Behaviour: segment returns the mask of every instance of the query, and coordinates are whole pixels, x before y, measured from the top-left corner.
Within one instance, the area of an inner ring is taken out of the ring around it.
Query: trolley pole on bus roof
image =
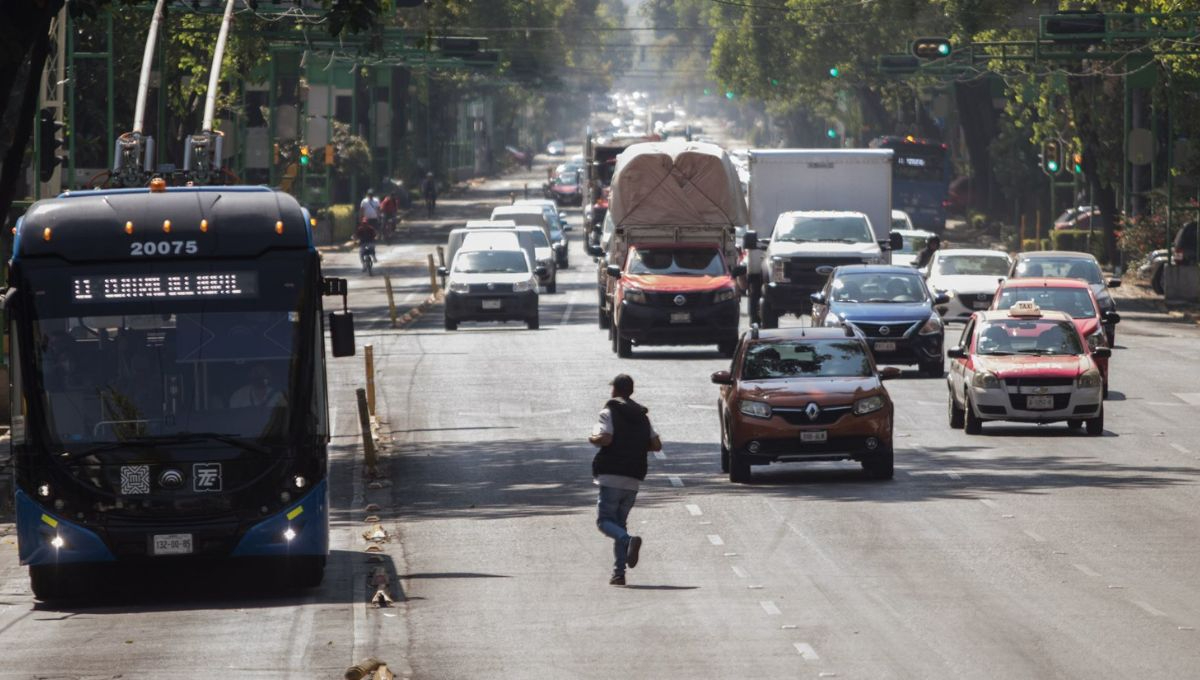
[[[132,129],[117,139],[110,181],[117,186],[142,186],[147,176],[153,172],[154,139],[143,135],[143,124],[152,64],[164,11],[165,0],[157,0],[146,39],[137,92]]]

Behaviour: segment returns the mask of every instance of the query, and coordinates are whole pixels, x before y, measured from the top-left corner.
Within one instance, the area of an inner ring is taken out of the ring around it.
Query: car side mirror
[[[1107,347],[1097,347],[1092,353],[1094,357],[1101,358],[1107,358],[1111,357],[1111,349]]]
[[[944,305],[950,303],[950,296],[945,293],[938,293],[933,299],[933,305]]]
[[[879,370],[880,380],[891,380],[900,377],[902,373],[901,369],[893,366],[887,366]]]
[[[727,370],[721,370],[711,374],[711,382],[720,385],[732,385],[733,381],[732,374]]]
[[[448,276],[448,269],[444,266],[438,266],[437,269],[437,273],[439,276],[444,278]]]
[[[622,273],[619,266],[610,264],[606,266],[605,270],[608,276],[615,278],[620,278]]]
[[[889,246],[891,250],[898,251],[903,249],[904,244],[902,235],[897,232],[890,232],[889,237]]]
[[[1118,313],[1113,311],[1109,311],[1104,313],[1102,319],[1104,323],[1109,324],[1116,324],[1120,322],[1121,318]]]
[[[819,305],[824,305],[826,301],[824,295],[820,293],[813,293],[809,295],[811,303]]]
[[[731,270],[731,276],[736,277],[744,276],[747,272],[747,267],[743,264],[736,264]]]
[[[593,244],[588,247],[588,252],[594,257],[601,257],[604,253],[603,249],[601,246]]]
[[[743,249],[748,250],[753,250],[758,248],[758,236],[756,231],[750,230],[743,235],[742,244]]]
[[[1107,282],[1107,287],[1112,288],[1116,288],[1122,286],[1122,280],[1119,278],[1110,278]]]
[[[965,349],[961,347],[955,347],[947,349],[947,357],[951,359],[961,359],[965,358],[966,354]]]
[[[547,275],[548,271],[546,267],[540,265],[534,268],[534,273],[539,277],[543,277]]]

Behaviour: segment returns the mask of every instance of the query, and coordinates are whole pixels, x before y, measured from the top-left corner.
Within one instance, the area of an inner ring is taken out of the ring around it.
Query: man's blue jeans
[[[601,486],[599,493],[597,525],[600,531],[614,540],[614,576],[624,575],[628,551],[630,536],[626,529],[627,518],[635,503],[638,491],[605,486]]]

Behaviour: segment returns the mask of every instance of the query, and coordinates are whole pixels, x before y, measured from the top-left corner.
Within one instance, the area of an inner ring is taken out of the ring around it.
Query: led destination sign
[[[125,276],[100,276],[78,277],[72,279],[72,294],[74,303],[94,303],[136,300],[242,299],[256,297],[258,292],[256,272],[221,272],[217,273],[190,273]]]

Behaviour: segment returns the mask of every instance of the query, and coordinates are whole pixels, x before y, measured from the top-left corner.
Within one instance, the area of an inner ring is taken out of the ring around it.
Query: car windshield
[[[718,251],[699,248],[654,248],[652,249],[637,249],[631,254],[627,273],[636,274],[705,276],[721,276],[726,272],[721,255]]]
[[[784,223],[781,228],[776,230],[775,241],[803,242],[812,241],[853,243],[872,242],[874,238],[867,220],[861,216],[797,216],[792,218],[791,224]]]
[[[573,173],[564,173],[555,178],[555,183],[562,185],[568,185],[575,186],[578,182],[578,177]]]
[[[1084,352],[1075,326],[1069,322],[1055,319],[1002,319],[981,324],[977,337],[977,355],[1004,355],[1023,354],[1046,355],[1079,355]]]
[[[832,283],[831,298],[834,302],[857,303],[909,303],[925,301],[927,297],[920,276],[916,274],[871,272],[873,273],[841,273]]]
[[[872,375],[872,369],[866,349],[860,341],[850,339],[828,340],[780,341],[755,343],[748,348],[743,361],[742,376],[743,380],[766,380],[802,377],[866,377]]]
[[[1007,275],[1010,265],[1007,257],[997,256],[971,255],[947,255],[938,257],[933,268],[935,274],[944,276],[963,275],[981,275],[1002,277]]]
[[[1049,257],[1028,258],[1018,263],[1016,270],[1016,277],[1023,278],[1046,277],[1081,279],[1091,284],[1098,284],[1102,282],[1102,274],[1098,265],[1094,259],[1077,257],[1053,258]]]
[[[915,253],[923,250],[926,246],[928,238],[924,236],[917,236],[903,235],[903,245],[899,250],[893,252],[906,253]]]
[[[528,273],[529,269],[525,254],[520,251],[496,250],[463,252],[455,258],[454,268],[455,272],[467,274],[494,273]]]
[[[1085,288],[1045,288],[1015,287],[1004,289],[998,299],[996,308],[1002,310],[1011,308],[1017,301],[1033,301],[1039,308],[1067,313],[1074,318],[1095,318],[1098,314],[1089,290]]]

